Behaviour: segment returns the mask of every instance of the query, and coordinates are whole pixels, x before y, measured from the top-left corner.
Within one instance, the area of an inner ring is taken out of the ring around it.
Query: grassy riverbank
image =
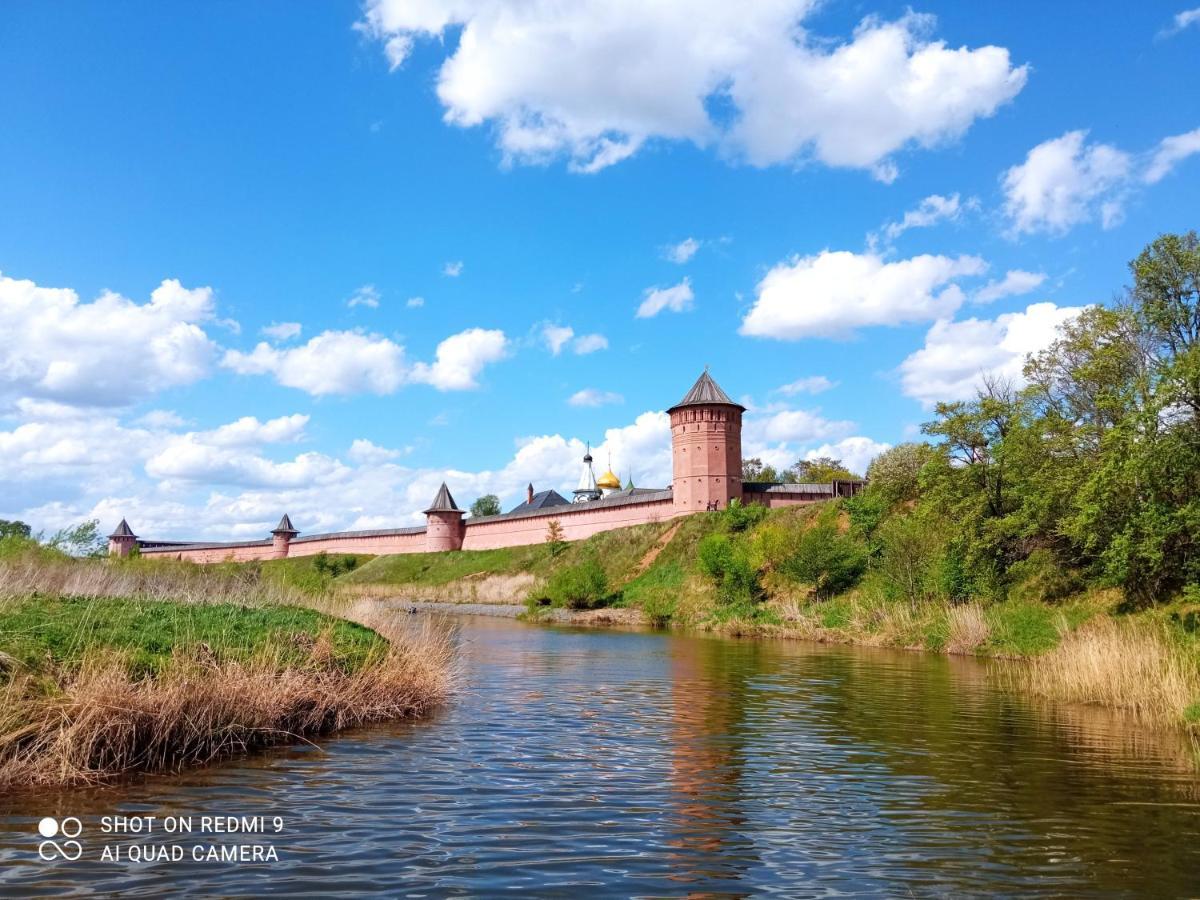
[[[1200,718],[1200,647],[1195,630],[1200,614],[1186,600],[1132,608],[1119,588],[1090,586],[1045,600],[1046,569],[1031,567],[998,595],[957,600],[908,594],[897,587],[906,572],[884,572],[882,562],[866,560],[851,585],[822,589],[821,579],[837,566],[840,541],[866,547],[844,502],[817,507],[696,515],[684,519],[609,532],[552,551],[548,544],[500,550],[380,557],[335,580],[338,591],[356,597],[404,597],[462,602],[526,602],[532,619],[543,617],[547,610],[575,609],[581,622],[642,622],[737,635],[790,638],[1026,660],[1009,671],[1013,685],[1048,697],[1123,709],[1151,727],[1194,727]],[[795,560],[814,548],[821,558],[805,567]]]
[[[10,546],[0,551],[0,788],[99,780],[125,773],[176,770],[259,748],[369,723],[419,715],[446,696],[450,688],[451,654],[445,636],[381,615],[374,607],[339,604],[307,577],[308,590],[294,587],[295,575],[242,566],[202,567],[155,561],[75,560],[29,546]]]

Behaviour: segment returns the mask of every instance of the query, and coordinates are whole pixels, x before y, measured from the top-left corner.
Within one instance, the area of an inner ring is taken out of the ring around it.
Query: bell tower
[[[711,377],[706,368],[681,401],[668,410],[672,435],[673,477],[672,483],[674,510],[681,513],[725,508],[732,499],[742,500],[741,464],[742,460],[741,437],[743,406],[734,402]]]

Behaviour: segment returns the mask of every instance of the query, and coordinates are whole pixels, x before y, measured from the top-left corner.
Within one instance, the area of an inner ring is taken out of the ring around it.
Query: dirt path
[[[671,540],[679,529],[681,522],[677,521],[664,533],[656,543],[643,557],[635,567],[627,580],[631,580],[641,574],[652,565],[656,558]]]

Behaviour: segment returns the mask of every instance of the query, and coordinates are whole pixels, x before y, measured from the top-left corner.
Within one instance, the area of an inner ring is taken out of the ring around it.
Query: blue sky
[[[1095,4],[767,2],[739,11],[724,3],[654,0],[529,5],[512,0],[381,0],[366,4],[219,4],[6,4],[0,18],[0,511],[47,529],[95,515],[108,528],[123,514],[143,536],[257,535],[286,509],[304,531],[411,523],[445,476],[463,503],[488,490],[514,501],[529,479],[540,487],[570,487],[583,440],[641,484],[665,483],[670,472],[662,414],[705,366],[749,408],[745,449],[777,462],[828,451],[862,466],[883,446],[910,438],[935,399],[964,396],[985,370],[1018,376],[1021,355],[1052,340],[1055,325],[1086,304],[1107,302],[1127,280],[1126,263],[1159,232],[1192,229],[1200,195],[1200,102],[1185,76],[1200,51],[1200,14],[1186,3]]]

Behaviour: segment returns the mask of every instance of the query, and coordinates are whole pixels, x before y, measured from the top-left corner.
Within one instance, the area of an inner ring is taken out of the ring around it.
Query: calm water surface
[[[189,774],[112,787],[0,798],[0,891],[4,896],[161,895],[415,896],[476,895],[674,896],[817,895],[959,896],[967,894],[1194,896],[1200,894],[1200,783],[1179,744],[1153,742],[1097,713],[1041,706],[998,690],[978,661],[792,643],[758,643],[645,633],[540,628],[500,619],[464,618],[458,623],[465,666],[464,695],[423,722],[372,730]],[[256,816],[282,818],[281,834],[226,835],[103,836],[100,816],[119,815],[180,816]],[[38,860],[37,820],[46,815],[81,818],[83,856],[75,862]],[[278,863],[194,862],[193,845],[272,844]],[[174,844],[185,850],[182,862],[102,862],[104,845],[147,851]]]

